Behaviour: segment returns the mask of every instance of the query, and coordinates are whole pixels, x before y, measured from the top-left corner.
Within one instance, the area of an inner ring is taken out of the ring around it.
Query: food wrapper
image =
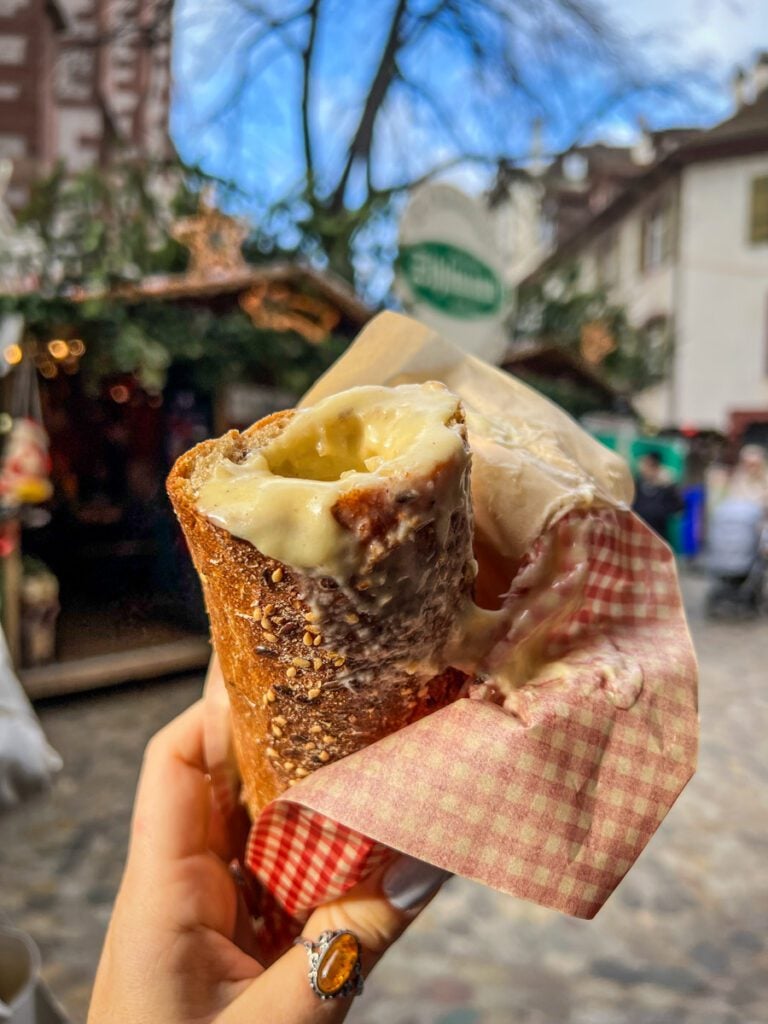
[[[694,772],[697,745],[696,666],[670,549],[628,510],[633,486],[625,463],[591,438],[561,410],[516,379],[464,353],[421,324],[397,314],[383,313],[375,319],[302,401],[305,405],[352,386],[443,381],[465,404],[471,451],[479,605],[499,609],[499,624],[466,697],[344,759],[318,770],[264,809],[248,838],[247,865],[268,893],[271,904],[299,921],[316,905],[337,897],[398,850],[515,896],[586,919],[595,915],[636,859]]]

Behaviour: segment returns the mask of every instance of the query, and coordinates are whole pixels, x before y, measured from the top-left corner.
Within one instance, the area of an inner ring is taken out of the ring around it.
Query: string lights
[[[79,364],[86,351],[86,344],[79,338],[69,339],[55,338],[45,343],[34,340],[28,340],[23,345],[16,343],[7,345],[2,351],[2,357],[8,367],[16,367],[26,358],[30,358],[43,378],[51,380],[56,378],[60,371],[70,375],[79,372]]]

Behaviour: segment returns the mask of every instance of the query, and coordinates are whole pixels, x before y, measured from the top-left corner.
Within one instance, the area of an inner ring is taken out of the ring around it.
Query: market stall
[[[311,269],[280,262],[251,266],[242,259],[240,223],[205,204],[198,215],[176,222],[175,233],[190,249],[189,267],[183,273],[151,275],[104,289],[76,288],[47,302],[31,292],[13,297],[18,334],[2,348],[5,397],[3,464],[7,475],[22,426],[39,441],[38,489],[3,497],[3,623],[24,685],[33,696],[43,696],[202,666],[209,654],[201,595],[163,489],[166,472],[179,453],[213,432],[246,425],[273,409],[289,404],[330,363],[369,316],[369,310],[344,283]]]

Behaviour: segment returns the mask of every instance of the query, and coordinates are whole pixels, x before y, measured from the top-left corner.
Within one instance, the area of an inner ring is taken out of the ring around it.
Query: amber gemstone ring
[[[294,940],[294,945],[302,945],[307,951],[309,967],[308,975],[311,987],[317,996],[323,1000],[360,994],[363,990],[363,982],[360,957],[361,951],[360,942],[352,932],[347,930],[324,931],[315,942],[300,936]]]

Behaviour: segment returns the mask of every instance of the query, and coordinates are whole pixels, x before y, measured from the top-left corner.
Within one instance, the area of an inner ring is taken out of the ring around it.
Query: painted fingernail
[[[240,891],[250,914],[254,918],[261,916],[261,903],[259,887],[250,872],[244,868],[239,859],[236,858],[229,863],[228,868],[230,875]]]
[[[422,906],[440,887],[450,877],[451,873],[410,856],[400,855],[385,872],[382,882],[382,889],[389,903],[397,909],[404,911],[414,910]]]

